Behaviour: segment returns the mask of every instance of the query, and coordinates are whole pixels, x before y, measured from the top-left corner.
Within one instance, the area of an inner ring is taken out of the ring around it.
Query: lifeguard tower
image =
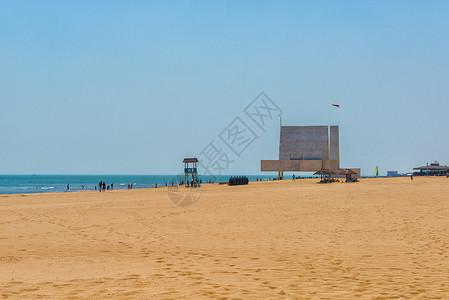
[[[185,185],[186,183],[186,186],[190,176],[191,174],[194,182],[194,187],[197,187],[198,185],[198,180],[197,167],[198,159],[196,158],[185,158],[183,161],[185,168],[184,167],[185,175]],[[192,164],[191,166],[188,164]]]

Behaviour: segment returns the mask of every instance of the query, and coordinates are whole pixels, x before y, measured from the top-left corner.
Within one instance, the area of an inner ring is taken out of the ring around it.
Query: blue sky
[[[183,157],[196,155],[213,140],[226,152],[226,146],[217,137],[236,116],[253,126],[242,111],[262,90],[283,110],[283,125],[340,125],[340,164],[345,167],[361,167],[364,175],[373,175],[376,164],[383,175],[387,170],[410,171],[413,167],[435,160],[449,165],[447,132],[449,104],[449,1],[120,1],[0,1],[0,174],[171,174],[181,172]],[[278,159],[279,122],[273,119],[264,132],[255,127],[258,138],[230,165],[226,173],[259,174],[261,159]],[[332,108],[331,103],[340,103],[341,109]]]

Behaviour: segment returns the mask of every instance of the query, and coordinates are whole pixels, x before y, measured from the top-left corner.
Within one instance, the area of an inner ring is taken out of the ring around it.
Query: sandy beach
[[[444,177],[434,178],[416,177],[413,182],[408,178],[363,179],[358,183],[338,183],[320,185],[314,180],[251,183],[247,186],[203,185],[199,200],[191,207],[178,207],[168,199],[166,188],[123,191],[0,195],[0,298],[151,298],[162,299],[181,298],[258,299],[262,298],[315,299],[395,299],[449,299],[449,180]]]

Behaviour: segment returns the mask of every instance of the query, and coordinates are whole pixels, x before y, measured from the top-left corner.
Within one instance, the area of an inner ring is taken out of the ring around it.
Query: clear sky
[[[0,1],[0,174],[172,174],[181,172],[183,157],[197,155],[212,141],[226,151],[218,136],[235,117],[240,117],[259,137],[238,156],[234,156],[225,174],[260,174],[260,159],[278,159],[279,121],[273,119],[262,132],[242,111],[262,90],[283,110],[282,125],[339,125],[341,167],[362,167],[362,174],[373,176],[376,164],[382,176],[388,170],[409,171],[414,167],[435,160],[448,165],[449,86],[449,1],[118,1],[34,1]],[[341,104],[339,109],[332,107],[332,103]]]

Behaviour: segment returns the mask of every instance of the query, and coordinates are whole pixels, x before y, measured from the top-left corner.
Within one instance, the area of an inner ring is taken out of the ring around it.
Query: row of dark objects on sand
[[[336,178],[321,178],[321,180],[317,183],[325,183],[340,182],[340,180]],[[351,178],[346,178],[346,180],[343,180],[347,183],[354,182],[359,182],[359,180],[355,177],[349,177]]]
[[[237,177],[231,177],[228,182],[228,184],[232,186],[233,185],[244,185],[248,184],[249,180],[246,176],[241,176]]]

